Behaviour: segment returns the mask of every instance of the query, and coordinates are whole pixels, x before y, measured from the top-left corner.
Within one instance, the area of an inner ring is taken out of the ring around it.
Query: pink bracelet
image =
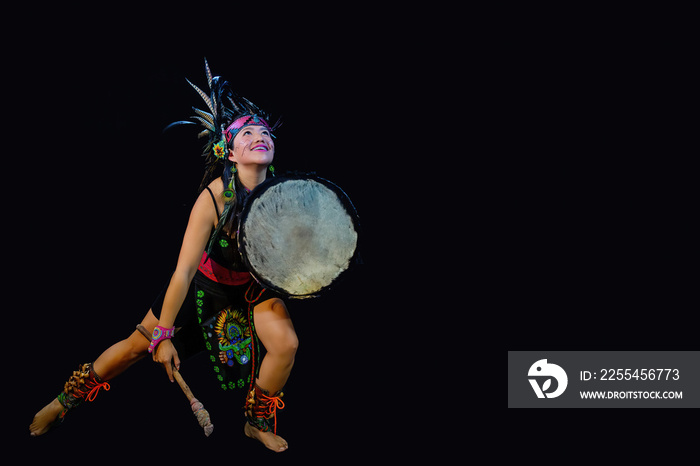
[[[165,339],[170,339],[174,336],[175,327],[168,329],[164,327],[158,325],[154,329],[150,345],[147,352],[152,353],[153,351],[160,342]]]

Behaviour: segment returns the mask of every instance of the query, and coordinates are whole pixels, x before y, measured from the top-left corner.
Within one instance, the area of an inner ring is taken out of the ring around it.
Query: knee
[[[126,359],[136,360],[146,355],[149,345],[149,341],[145,339],[143,335],[136,331],[126,340],[127,346],[125,353]]]
[[[275,298],[265,303],[267,305],[261,314],[262,328],[258,326],[258,334],[266,341],[263,341],[268,351],[277,355],[293,359],[299,347],[299,340],[292,324],[285,304],[281,299]],[[265,310],[270,311],[265,314]]]
[[[280,316],[284,316],[286,325],[283,325],[279,337],[279,347],[284,353],[292,357],[296,354],[299,344],[298,337],[291,322],[286,306],[281,299],[275,298],[271,304],[273,311],[276,314]]]
[[[293,327],[289,326],[277,331],[275,337],[271,350],[272,352],[290,359],[294,358],[297,352],[299,345],[299,339]]]
[[[285,354],[292,358],[295,356],[299,346],[299,341],[296,334],[293,329],[286,337],[283,345]]]
[[[268,354],[270,354],[277,358],[293,361],[299,346],[299,341],[297,336],[293,329],[289,330],[275,332],[274,340],[265,342],[263,342]]]
[[[267,352],[270,353],[281,361],[286,361],[289,365],[294,363],[299,343],[295,333],[292,332],[276,342],[271,349]]]

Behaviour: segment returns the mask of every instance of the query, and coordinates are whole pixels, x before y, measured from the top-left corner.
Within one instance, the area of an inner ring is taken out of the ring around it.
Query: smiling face
[[[229,160],[241,165],[262,165],[266,166],[273,162],[274,154],[274,145],[270,131],[265,126],[255,125],[251,125],[241,128],[234,138],[231,149],[229,151]]]

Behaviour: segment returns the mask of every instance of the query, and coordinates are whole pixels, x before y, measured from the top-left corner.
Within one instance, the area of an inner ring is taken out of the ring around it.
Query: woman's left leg
[[[276,393],[282,390],[291,372],[299,342],[290,317],[283,301],[277,298],[272,298],[254,307],[254,320],[256,332],[267,352],[260,366],[257,382],[260,387],[272,393]]]
[[[276,408],[280,402],[281,392],[291,372],[298,346],[298,339],[286,307],[282,299],[274,298],[258,304],[254,309],[254,324],[257,335],[267,352],[260,365],[255,389],[249,394],[247,404],[248,421],[245,427],[245,434],[260,441],[271,450],[279,452],[286,450],[288,446],[284,439],[276,435],[276,423],[274,431],[271,431],[267,421],[275,422]],[[269,416],[263,418],[263,410]]]

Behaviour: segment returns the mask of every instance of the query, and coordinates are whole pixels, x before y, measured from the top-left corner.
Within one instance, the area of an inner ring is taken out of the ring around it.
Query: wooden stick
[[[193,412],[199,424],[204,430],[205,435],[208,437],[213,431],[214,426],[211,422],[209,413],[208,412],[200,401],[195,398],[191,390],[184,380],[178,369],[172,366],[173,376],[189,401]],[[136,328],[151,342],[151,337],[145,328],[139,324]]]
[[[174,366],[172,369],[174,378],[177,382],[183,391],[190,402],[194,399],[196,399],[191,391],[191,390],[182,377],[178,370]]]
[[[195,398],[189,387],[186,383],[178,370],[173,366],[172,371],[175,379],[190,402],[191,407],[197,419],[199,424],[204,430],[205,435],[208,437],[213,431],[214,426],[211,422],[209,413],[203,406],[201,402]]]

